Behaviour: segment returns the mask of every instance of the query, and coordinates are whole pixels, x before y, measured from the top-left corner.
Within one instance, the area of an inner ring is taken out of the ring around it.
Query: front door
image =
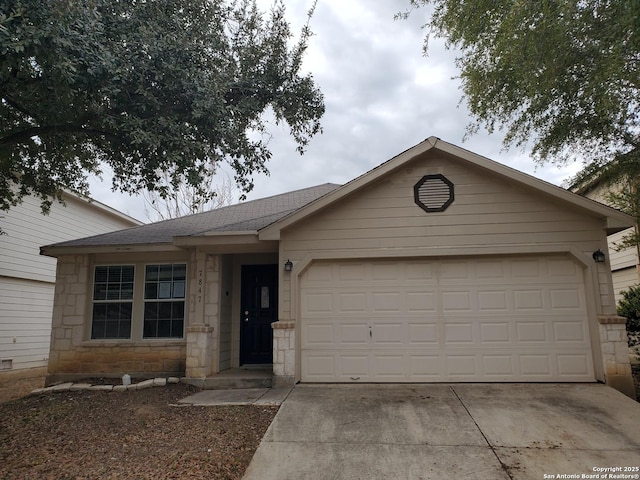
[[[271,364],[273,360],[272,347],[272,332],[271,323],[277,321],[278,304],[277,299],[278,277],[277,265],[243,265],[241,272],[241,307],[240,364]]]

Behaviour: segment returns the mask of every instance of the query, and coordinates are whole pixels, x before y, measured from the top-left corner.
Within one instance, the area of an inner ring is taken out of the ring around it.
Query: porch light
[[[289,259],[285,262],[284,266],[284,270],[287,272],[291,272],[293,268],[293,264]]]
[[[592,256],[595,262],[598,263],[604,263],[605,261],[605,255],[599,248],[598,250],[594,252]]]

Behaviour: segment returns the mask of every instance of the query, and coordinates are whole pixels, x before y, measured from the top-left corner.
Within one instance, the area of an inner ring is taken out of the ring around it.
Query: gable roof
[[[595,201],[573,193],[562,188],[444,141],[432,136],[425,140],[321,198],[295,211],[261,230],[259,236],[260,240],[279,240],[281,230],[294,224],[314,213],[326,208],[394,171],[421,155],[431,151],[439,151],[454,156],[475,166],[539,192],[575,208],[604,219],[607,233],[611,234],[629,227],[633,224],[633,217]]]
[[[41,252],[46,255],[66,248],[161,244],[172,245],[175,237],[207,235],[213,233],[254,233],[272,223],[311,202],[336,189],[340,186],[328,183],[322,185],[220,208],[205,212],[148,224],[104,234],[68,241],[42,247]]]
[[[104,247],[127,250],[126,246],[143,246],[161,250],[174,249],[215,236],[232,238],[240,235],[251,236],[257,241],[277,241],[280,237],[280,231],[323,209],[328,207],[396,170],[421,155],[430,151],[448,154],[459,160],[549,197],[568,206],[603,219],[603,226],[609,234],[625,229],[633,224],[633,218],[615,209],[581,196],[519,171],[434,137],[429,138],[346,184],[342,186],[329,183],[221,208],[198,214],[163,221],[109,233],[42,247],[41,254],[54,256],[66,253],[87,252],[97,248]]]

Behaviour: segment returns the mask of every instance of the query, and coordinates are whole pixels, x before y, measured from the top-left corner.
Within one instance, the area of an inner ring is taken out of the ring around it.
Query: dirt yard
[[[252,406],[207,407],[170,406],[197,390],[181,384],[124,392],[71,392],[29,396],[19,399],[12,399],[42,385],[42,379],[29,379],[21,382],[17,389],[9,388],[6,384],[0,385],[0,476],[2,480],[18,479],[180,479],[187,478],[238,479],[242,477],[262,437],[277,411],[276,407]]]

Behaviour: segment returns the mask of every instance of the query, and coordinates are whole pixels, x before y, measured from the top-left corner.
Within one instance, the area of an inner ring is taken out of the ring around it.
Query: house
[[[621,292],[627,290],[632,286],[640,284],[640,266],[639,251],[638,247],[629,247],[619,250],[616,245],[621,242],[624,237],[633,234],[633,227],[611,234],[608,238],[608,253],[610,260],[616,305],[623,298]],[[605,204],[609,204],[608,195],[612,188],[617,188],[601,182],[600,179],[595,179],[595,181],[580,185],[574,185],[570,187],[570,191]]]
[[[42,252],[58,259],[52,340],[47,384],[97,375],[183,375],[194,380],[244,365],[273,365],[274,382],[605,382],[633,396],[624,320],[616,314],[609,264],[594,261],[594,252],[607,249],[606,236],[629,227],[632,217],[432,137],[343,186],[327,184],[186,217],[43,247]]]
[[[90,201],[71,193],[64,193],[65,206],[54,202],[48,215],[42,215],[39,198],[26,196],[23,202],[0,215],[0,223],[3,233],[0,237],[0,378],[17,375],[43,374],[49,353],[56,264],[55,258],[44,257],[39,255],[41,245],[125,228],[140,224],[140,222],[98,202]]]

